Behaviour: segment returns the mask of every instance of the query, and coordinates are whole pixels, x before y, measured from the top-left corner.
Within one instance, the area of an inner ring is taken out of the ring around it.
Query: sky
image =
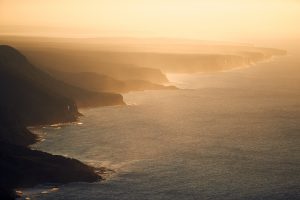
[[[300,0],[0,0],[0,33],[5,34],[51,35],[62,36],[97,36],[120,37],[163,37],[190,38],[206,40],[230,40],[247,38],[260,39],[268,38],[275,39],[298,39],[300,36]]]

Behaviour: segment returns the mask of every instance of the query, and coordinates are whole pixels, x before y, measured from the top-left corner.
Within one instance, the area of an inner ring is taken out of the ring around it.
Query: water
[[[149,199],[154,200],[231,199],[273,199],[300,199],[300,68],[298,62],[290,62],[287,57],[268,63],[264,63],[254,67],[221,73],[190,75],[168,75],[171,80],[187,90],[134,92],[125,95],[125,101],[130,105],[81,110],[84,115],[80,120],[81,124],[63,126],[59,128],[48,127],[41,130],[45,135],[45,140],[32,146],[43,151],[74,157],[95,166],[105,166],[115,171],[106,175],[107,180],[99,183],[73,183],[62,186],[57,191],[43,194],[43,186],[25,191],[33,199],[63,199],[68,200],[81,199],[94,200],[98,199],[113,200],[133,199],[142,200]]]

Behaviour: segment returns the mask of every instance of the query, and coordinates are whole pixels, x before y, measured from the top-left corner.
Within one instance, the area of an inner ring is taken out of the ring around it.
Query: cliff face
[[[55,70],[49,70],[48,72],[56,78],[65,82],[76,86],[85,89],[87,89],[98,92],[111,92],[124,93],[132,91],[155,90],[163,90],[178,89],[173,86],[166,86],[142,80],[118,80],[111,77],[93,72],[80,72],[76,73],[72,72],[66,72]]]
[[[128,56],[121,53],[116,53],[93,51],[87,51],[75,49],[73,50],[65,49],[61,46],[54,50],[50,48],[37,49],[33,48],[28,49],[24,48],[21,49],[24,54],[35,64],[43,69],[53,69],[57,70],[83,72],[81,71],[95,72],[106,75],[119,80],[136,80],[138,79],[155,83],[167,83],[168,81],[166,75],[162,73],[162,71],[158,69],[154,69],[153,66],[143,67],[143,65],[137,65],[130,62],[134,60],[128,60],[125,62],[120,62],[122,58]]]
[[[109,76],[119,80],[142,80],[160,84],[168,81],[164,73],[186,73],[209,72],[216,72],[250,65],[265,60],[269,59],[275,56],[285,55],[287,53],[282,50],[266,48],[237,46],[199,46],[200,50],[191,48],[195,45],[184,48],[180,51],[181,47],[174,46],[175,51],[158,51],[153,50],[145,51],[148,46],[144,46],[137,50],[136,49],[120,51],[117,50],[111,51],[98,50],[92,51],[88,49],[84,50],[78,47],[71,50],[66,48],[61,44],[54,49],[48,48],[43,48],[41,52],[39,48],[22,48],[22,52],[28,56],[41,67],[67,71],[74,71],[72,70],[95,72]]]
[[[119,80],[142,80],[160,84],[168,81],[164,73],[184,73],[213,72],[226,70],[250,65],[275,56],[285,55],[287,52],[283,50],[271,48],[265,48],[248,44],[192,40],[157,38],[99,38],[77,39],[25,37],[8,37],[0,38],[1,41],[18,46],[26,56],[28,56],[34,63],[43,68],[49,68],[66,71],[75,71],[80,72],[84,71],[93,72],[104,74]]]
[[[119,104],[123,104],[122,96],[118,94],[92,92],[69,85],[55,79],[46,73],[33,66],[25,57],[12,47],[0,45],[0,139],[0,199],[14,199],[16,196],[13,189],[17,187],[26,187],[44,183],[64,183],[76,181],[82,181],[93,182],[102,178],[94,172],[94,168],[88,166],[74,159],[67,158],[29,149],[26,147],[36,141],[36,136],[26,129],[26,126],[32,125],[74,121],[78,117],[79,113],[77,109],[76,102],[85,106],[112,105]]]
[[[124,104],[122,96],[118,94],[93,92],[72,86],[55,79],[48,74],[35,67],[21,54],[16,50],[9,46],[1,45],[0,48],[0,92],[2,97],[0,102],[8,107],[17,111],[21,121],[27,125],[38,124],[45,124],[61,122],[74,121],[78,115],[76,104],[80,106],[100,106]]]
[[[14,49],[8,46],[0,46],[0,86],[1,100],[0,98],[1,105],[5,105],[7,112],[17,113],[19,120],[26,125],[54,123],[59,122],[74,121],[79,113],[78,112],[74,101],[66,96],[59,95],[53,88],[46,86],[52,81],[51,77],[36,68],[29,63],[24,56]]]

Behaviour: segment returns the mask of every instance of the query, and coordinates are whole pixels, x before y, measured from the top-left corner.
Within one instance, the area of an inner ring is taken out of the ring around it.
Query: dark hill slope
[[[21,121],[27,125],[38,123],[39,124],[61,122],[70,121],[74,121],[78,114],[75,102],[79,106],[101,106],[123,104],[122,96],[118,94],[93,92],[76,87],[55,79],[47,73],[46,73],[35,67],[21,54],[13,48],[5,45],[0,45],[0,85],[1,101],[2,105],[6,105],[15,109],[18,113]]]
[[[28,131],[22,122],[19,118],[18,115],[13,108],[9,108],[4,105],[0,105],[0,143],[3,142],[11,143],[13,144],[25,146],[29,145],[35,142],[37,138],[36,135],[33,134],[29,131]]]
[[[111,77],[93,72],[77,72],[79,73],[66,72],[55,70],[49,70],[48,72],[54,77],[65,82],[76,86],[85,89],[87,89],[98,92],[109,92],[124,93],[132,91],[155,90],[163,90],[178,89],[174,86],[166,86],[142,80],[118,80]]]
[[[16,197],[13,189],[17,187],[24,187],[51,182],[60,183],[64,183],[76,181],[84,181],[93,182],[102,178],[94,171],[95,169],[82,163],[78,160],[67,158],[29,149],[26,146],[36,141],[36,136],[27,130],[26,126],[31,125],[44,124],[48,124],[60,122],[74,121],[79,114],[77,110],[76,102],[85,106],[123,104],[122,96],[117,94],[92,92],[75,87],[64,83],[53,78],[48,74],[31,65],[26,58],[13,48],[5,45],[0,45],[0,147],[0,199],[13,199]]]
[[[65,46],[59,46],[59,48],[34,48],[20,47],[21,51],[36,65],[44,69],[51,69],[67,71],[72,72],[74,71],[79,72],[85,71],[92,72],[96,72],[100,74],[104,74],[119,80],[135,80],[137,79],[147,81],[160,84],[169,82],[165,74],[163,74],[161,70],[150,67],[143,67],[143,65],[138,66],[130,63],[130,61],[122,63],[117,59],[123,59],[120,57],[114,57],[115,53],[84,50],[81,50],[77,48],[71,50],[62,48]],[[116,53],[118,55],[120,54]]]
[[[28,187],[33,186],[39,183],[63,183],[79,181],[84,181],[88,182],[100,180],[102,178],[95,173],[93,168],[86,165],[77,160],[57,155],[52,155],[47,153],[29,149],[25,147],[7,143],[2,142],[0,148],[0,157],[1,161],[0,166],[0,173],[1,177],[0,186],[9,186],[13,188],[18,187]]]
[[[52,82],[57,82],[49,76],[33,66],[27,61],[25,57],[16,50],[8,46],[1,45],[0,48],[0,95],[1,93],[0,103],[6,107],[6,112],[16,113],[18,117],[17,117],[24,125],[28,125],[50,123],[74,121],[78,114],[75,102],[71,99],[58,93],[52,88],[48,86]]]

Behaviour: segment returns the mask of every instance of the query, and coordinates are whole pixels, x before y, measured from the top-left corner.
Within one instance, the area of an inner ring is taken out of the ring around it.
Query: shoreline
[[[104,180],[102,175],[109,169],[103,168],[105,167],[96,168],[88,164],[81,161],[80,160],[65,156],[52,154],[38,150],[32,149],[31,146],[32,145],[39,142],[42,142],[45,138],[41,135],[32,130],[38,128],[36,129],[50,128],[58,128],[62,126],[75,125],[80,125],[78,121],[76,120],[77,121],[73,121],[62,123],[58,123],[47,125],[43,125],[31,126],[27,127],[30,133],[34,134],[36,137],[35,141],[27,146],[30,150],[37,151],[48,154],[52,156],[59,156],[65,159],[69,159],[80,162],[88,167],[92,168],[93,172],[98,175],[99,179],[98,181],[93,181],[91,182],[96,182]],[[40,193],[46,194],[50,192],[54,192],[58,190],[59,190],[59,186],[69,183],[78,182],[83,182],[81,181],[67,181],[69,182],[61,183],[54,183],[47,186],[53,187],[47,191],[43,191]],[[229,70],[223,71],[217,71],[220,72],[225,72],[237,70],[241,69],[250,68],[251,66],[255,66],[261,63],[268,62],[270,62],[274,59],[272,58],[266,61],[262,61],[254,64],[253,65],[249,65],[245,67],[237,67]],[[33,188],[31,187],[19,187],[14,190],[16,195],[17,193],[18,195],[18,191],[21,191],[26,188]],[[41,184],[37,184],[40,185],[45,186],[48,184],[43,183]],[[82,181],[85,182],[90,182],[88,181]],[[53,190],[52,191],[53,188],[57,188]],[[186,73],[189,74],[193,74],[191,73]],[[206,73],[204,72],[205,73],[200,73],[202,74]],[[125,105],[127,105],[126,102]]]
[[[20,121],[18,122],[17,118],[11,117],[14,120],[12,124],[7,124],[4,126],[15,131],[10,134],[16,134],[23,137],[17,137],[14,141],[4,140],[0,140],[0,151],[1,163],[0,167],[1,171],[0,198],[7,199],[14,199],[19,198],[23,194],[21,191],[27,188],[34,187],[38,185],[47,185],[49,184],[56,187],[67,183],[78,182],[97,182],[105,179],[103,175],[105,169],[101,167],[94,167],[80,161],[80,160],[60,155],[53,154],[32,148],[33,145],[44,140],[43,135],[38,133],[37,130],[47,126],[55,128],[55,127],[63,125],[80,123],[75,120],[61,120],[68,122],[64,123],[57,122],[60,121],[52,119],[48,122],[56,121],[57,123],[44,125],[44,123],[36,122],[37,126],[26,126]],[[21,123],[16,128],[16,122]],[[3,115],[3,117],[7,117],[7,115]]]
[[[35,136],[35,141],[28,145],[26,148],[30,149],[28,150],[36,151],[48,154],[51,156],[57,156],[61,157],[65,159],[70,159],[81,163],[92,170],[98,177],[98,180],[92,181],[80,181],[82,180],[74,181],[70,181],[62,183],[48,182],[41,183],[30,186],[21,187],[17,187],[13,189],[15,197],[18,198],[29,198],[30,200],[30,196],[27,196],[25,191],[29,189],[33,189],[33,191],[36,187],[38,188],[38,192],[33,194],[41,193],[42,194],[46,194],[58,191],[60,187],[61,186],[67,184],[79,182],[86,182],[95,183],[103,181],[107,180],[106,179],[107,174],[114,173],[115,173],[115,171],[111,169],[105,167],[92,165],[91,163],[85,162],[79,159],[59,154],[53,154],[48,152],[33,148],[32,145],[43,141],[46,140],[45,136],[47,133],[43,134],[43,129],[51,129],[60,128],[63,126],[78,125],[82,125],[82,123],[77,120],[75,121],[74,121],[58,123],[43,125],[39,125],[31,126],[26,127],[29,132]],[[89,108],[82,108],[85,109],[91,109]],[[42,132],[40,133],[37,132]]]

